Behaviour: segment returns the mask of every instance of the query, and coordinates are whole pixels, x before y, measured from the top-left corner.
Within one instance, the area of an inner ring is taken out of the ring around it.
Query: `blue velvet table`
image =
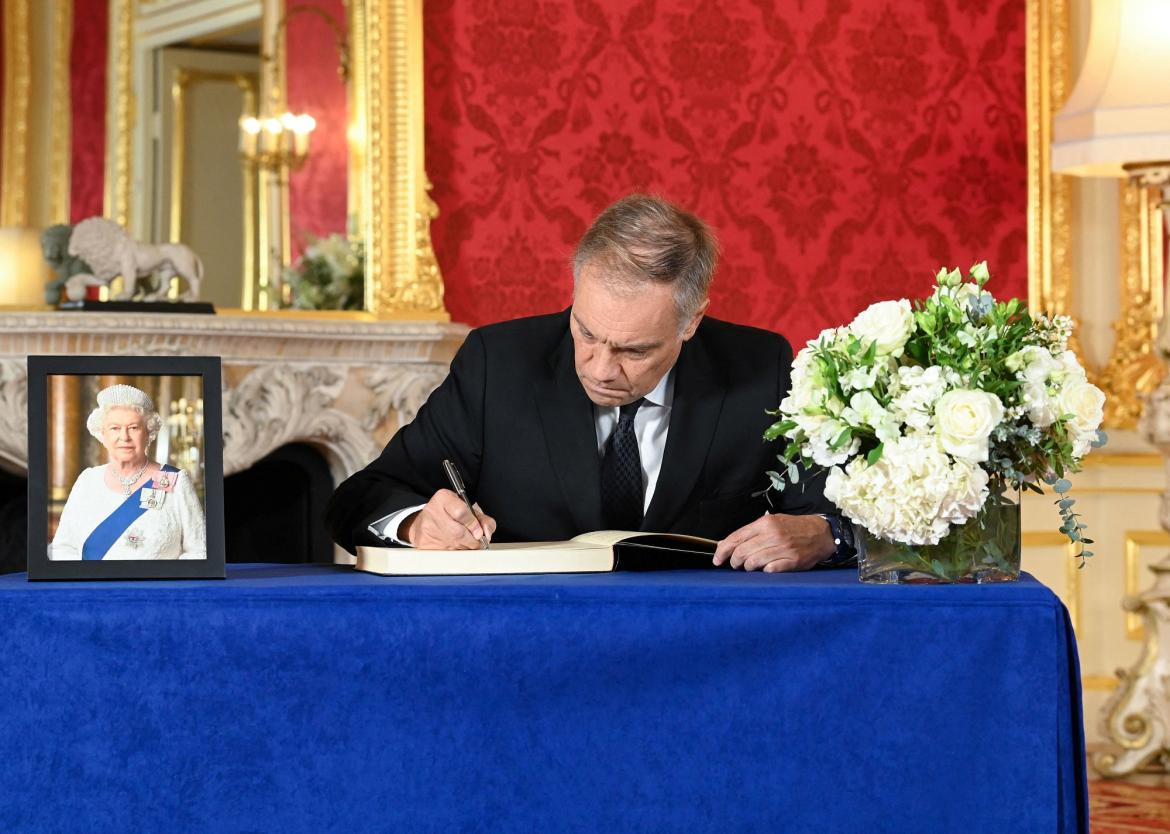
[[[1067,614],[1052,593],[1031,578],[996,587],[875,587],[859,585],[852,570],[793,575],[710,572],[513,577],[387,579],[327,566],[256,566],[229,566],[227,581],[27,583],[23,575],[0,576],[0,831],[218,832],[504,831],[1085,832],[1088,826],[1077,658]]]

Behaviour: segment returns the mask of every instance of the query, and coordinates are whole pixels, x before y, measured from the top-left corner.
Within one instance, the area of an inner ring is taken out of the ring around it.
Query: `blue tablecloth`
[[[1051,592],[1031,578],[996,587],[875,587],[859,585],[852,570],[793,575],[704,572],[514,577],[388,579],[327,566],[229,566],[227,581],[26,583],[23,575],[0,576],[0,830],[153,832],[516,831],[1086,832],[1088,819],[1076,649],[1066,612]]]

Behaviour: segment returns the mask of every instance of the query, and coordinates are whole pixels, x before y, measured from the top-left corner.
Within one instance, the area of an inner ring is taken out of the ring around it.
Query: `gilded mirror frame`
[[[365,314],[382,319],[450,321],[443,302],[443,282],[430,239],[430,220],[437,215],[425,171],[424,146],[422,0],[348,0],[353,71],[350,97],[358,134],[360,185],[355,186],[366,252]],[[151,6],[155,12],[167,5],[169,0],[110,0],[109,90],[107,120],[108,141],[104,207],[106,216],[128,227],[142,207],[135,205],[133,161],[136,147],[145,142],[144,126],[136,125],[138,108],[135,91],[141,88],[145,64],[135,25],[141,10]],[[283,10],[283,1],[266,0],[262,29],[268,35],[276,26],[271,9]]]

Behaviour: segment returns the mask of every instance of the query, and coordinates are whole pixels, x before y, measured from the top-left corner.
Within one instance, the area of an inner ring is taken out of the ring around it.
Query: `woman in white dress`
[[[188,475],[180,469],[148,460],[147,447],[154,441],[163,422],[148,394],[132,386],[115,384],[97,393],[97,408],[88,416],[87,429],[108,451],[108,463],[82,471],[70,492],[48,554],[51,560],[87,560],[206,559],[206,538],[204,512]]]

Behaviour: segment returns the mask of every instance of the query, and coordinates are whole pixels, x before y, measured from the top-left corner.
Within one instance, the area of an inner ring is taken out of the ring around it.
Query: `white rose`
[[[914,331],[915,323],[912,310],[909,301],[904,299],[896,301],[887,301],[875,303],[859,314],[849,326],[850,332],[861,340],[866,347],[871,343],[876,343],[876,353],[880,356],[899,356],[906,342]]]
[[[941,446],[950,455],[973,462],[985,462],[988,458],[988,439],[991,432],[1003,418],[1003,407],[998,397],[993,394],[977,390],[957,389],[945,393],[938,401],[935,411],[935,421]]]
[[[1105,394],[1093,384],[1074,378],[1063,386],[1058,396],[1058,401],[1061,415],[1072,415],[1071,422],[1081,434],[1094,433],[1103,420],[1103,409],[1105,401]]]

